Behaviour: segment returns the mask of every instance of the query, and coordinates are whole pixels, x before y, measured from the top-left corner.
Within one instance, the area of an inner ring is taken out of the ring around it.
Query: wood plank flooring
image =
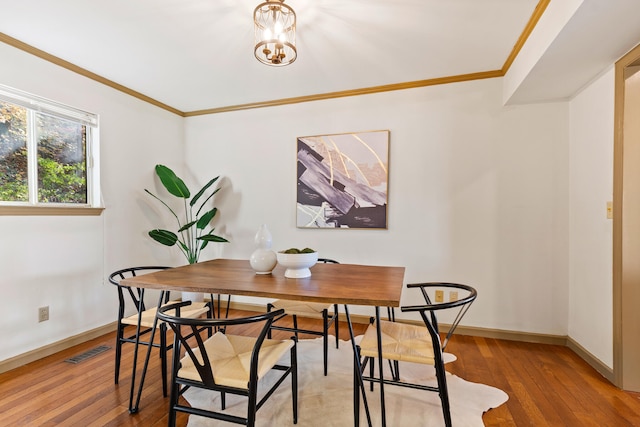
[[[458,359],[447,366],[448,371],[467,380],[492,385],[506,391],[510,398],[505,404],[486,413],[483,418],[486,426],[594,426],[603,427],[640,426],[640,394],[620,391],[566,347],[540,344],[532,344],[468,336],[454,335],[446,349],[457,355]],[[131,416],[127,411],[133,353],[131,345],[124,346],[120,384],[114,385],[115,332],[0,375],[0,426],[165,426],[167,422],[168,398],[162,398],[159,358],[152,358],[140,406],[140,412]],[[106,345],[112,348],[78,364],[71,364],[63,361],[100,345]],[[299,319],[300,327],[313,327],[315,321]],[[346,324],[340,323],[342,340],[348,337]],[[186,426],[187,417],[179,413],[178,426]],[[366,325],[354,325],[356,334],[362,334]],[[237,330],[233,333],[255,334],[251,329]],[[274,337],[287,337],[289,332],[275,332]],[[233,311],[232,316],[245,315],[249,312]]]

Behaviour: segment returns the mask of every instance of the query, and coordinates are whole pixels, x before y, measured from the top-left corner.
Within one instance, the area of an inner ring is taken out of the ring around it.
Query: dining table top
[[[249,260],[227,259],[216,259],[159,271],[125,279],[121,283],[129,286],[162,290],[239,295],[338,304],[399,307],[403,284],[405,268],[397,266],[377,266],[373,265],[318,263],[311,268],[311,276],[306,278],[288,278],[284,276],[285,268],[279,265],[269,274],[258,274],[251,268]]]

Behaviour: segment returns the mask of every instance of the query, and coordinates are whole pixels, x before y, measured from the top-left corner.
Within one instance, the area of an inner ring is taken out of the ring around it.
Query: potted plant
[[[148,232],[149,236],[154,240],[166,246],[172,246],[177,245],[186,258],[189,264],[197,263],[202,250],[211,242],[229,242],[224,238],[214,234],[215,228],[209,225],[218,212],[216,207],[209,209],[204,206],[221,188],[216,188],[208,196],[204,196],[207,191],[219,178],[219,176],[212,179],[197,193],[189,200],[191,192],[182,179],[175,174],[171,169],[163,165],[155,165],[155,171],[164,187],[171,195],[183,199],[184,205],[184,213],[180,218],[171,207],[156,195],[146,189],[147,193],[162,203],[171,213],[177,221],[177,229],[176,233],[163,229],[155,229]]]

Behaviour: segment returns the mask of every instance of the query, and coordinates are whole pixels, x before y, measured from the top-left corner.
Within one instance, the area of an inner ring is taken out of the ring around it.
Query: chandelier
[[[275,66],[284,66],[293,63],[297,56],[297,52],[295,44],[296,20],[296,14],[292,8],[284,4],[284,0],[269,0],[260,4],[255,8],[254,13],[255,45],[254,51],[256,59],[265,64]]]

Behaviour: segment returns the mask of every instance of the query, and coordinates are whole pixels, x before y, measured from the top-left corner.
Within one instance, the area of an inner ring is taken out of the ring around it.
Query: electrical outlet
[[[449,294],[449,300],[450,302],[457,301],[458,299],[458,291],[450,291]]]
[[[444,291],[442,290],[436,290],[435,293],[435,302],[439,302],[440,303],[444,302]]]
[[[48,321],[49,319],[49,306],[44,306],[46,307],[40,307],[38,310],[38,320],[39,322]]]

